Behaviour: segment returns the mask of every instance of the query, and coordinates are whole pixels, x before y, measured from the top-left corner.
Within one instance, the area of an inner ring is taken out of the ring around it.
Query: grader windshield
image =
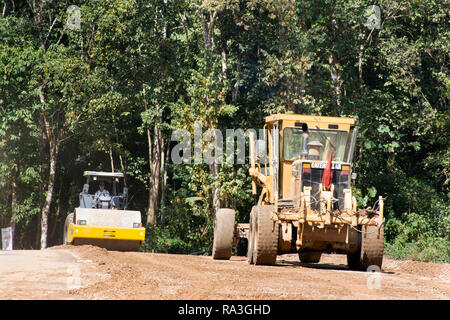
[[[332,161],[337,161],[344,162],[347,158],[349,133],[346,131],[337,130],[309,129],[309,142],[316,141],[321,143],[323,147],[321,149],[319,159],[322,161],[327,161],[329,157],[332,148],[334,149]],[[283,139],[283,160],[295,160],[300,159],[302,148],[302,134],[303,132],[301,128],[289,127],[284,128]]]

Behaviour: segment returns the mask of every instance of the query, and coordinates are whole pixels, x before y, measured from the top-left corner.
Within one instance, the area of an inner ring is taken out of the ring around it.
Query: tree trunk
[[[220,202],[219,189],[213,186],[212,189],[212,203],[214,212],[218,212],[217,211],[220,207]],[[215,162],[217,161],[213,161],[209,166],[211,176],[215,178],[218,176],[219,170],[219,165]],[[214,130],[214,138],[213,142],[210,142],[215,144],[217,140],[217,136]],[[214,153],[212,154],[212,158],[215,159],[216,155],[216,153],[215,155],[216,149],[214,149]],[[210,128],[214,129],[213,125],[211,125]]]
[[[342,74],[341,66],[338,60],[332,55],[330,55],[329,60],[331,81],[332,85],[332,93],[331,91],[333,108],[332,112],[333,116],[340,116],[341,97],[342,85],[343,85]]]
[[[47,248],[47,243],[48,221],[48,217],[50,212],[53,196],[55,179],[56,175],[56,171],[57,159],[59,151],[59,147],[57,141],[50,140],[50,158],[49,160],[50,164],[50,168],[46,199],[45,200],[44,206],[42,210],[41,221],[41,242],[40,240],[41,249]]]
[[[46,185],[45,187],[46,173],[45,166],[41,165],[39,169],[40,179],[41,179],[40,184],[40,199],[39,207],[43,208],[45,201],[45,193]],[[43,119],[39,119],[40,137],[40,159],[44,159],[46,151],[47,145],[46,147],[45,127]],[[41,222],[42,210],[40,210],[37,215],[35,230],[34,248],[39,248],[41,229]],[[42,95],[41,101],[44,99]]]
[[[120,153],[119,155],[119,159],[121,167],[122,172],[124,175],[124,187],[127,187],[127,178],[126,171],[122,155]]]
[[[62,209],[62,197],[63,183],[63,179],[62,175],[61,175],[59,183],[59,189],[57,186],[58,194],[57,198],[58,200],[58,205],[55,217],[54,223],[50,232],[50,236],[53,242],[57,238],[57,234],[58,218],[60,217]]]
[[[113,153],[112,146],[110,146],[109,151],[110,160],[111,168],[111,172],[115,172],[114,164]]]
[[[167,176],[167,164],[169,160],[169,155],[170,153],[167,147],[167,142],[162,145],[162,155],[161,160],[162,158],[161,171],[162,178],[161,181],[161,202],[160,200],[161,207],[165,207],[166,197]],[[165,217],[162,213],[161,216],[161,224],[164,225],[165,223]]]
[[[148,154],[149,158],[149,196],[147,214],[147,224],[153,224],[155,219],[154,215],[154,211],[152,197],[152,165],[153,161],[152,150],[152,142],[150,129],[147,129]]]
[[[214,48],[214,30],[215,24],[217,17],[218,11],[209,12],[209,23],[205,18],[201,20],[203,38],[204,46],[205,50],[212,53]],[[213,211],[216,212],[220,206],[219,190],[212,186],[212,201]],[[222,70],[223,74],[220,80],[224,81],[226,76],[225,74],[227,66],[226,63],[226,55],[223,50],[221,54]],[[209,167],[210,173],[213,178],[217,177],[219,169],[218,165],[214,161]],[[214,129],[213,123],[215,119],[212,119],[212,121],[209,121],[209,128]],[[214,133],[214,139],[213,144],[216,140],[215,131]]]
[[[127,179],[125,167],[121,150],[118,150],[119,161],[122,173],[124,174],[124,180],[123,178],[124,183],[124,187],[127,187]],[[118,131],[114,116],[112,116],[112,119],[114,126],[115,137],[117,145],[120,145],[120,143]],[[111,160],[112,158],[112,145],[110,148]]]
[[[364,49],[364,45],[361,43],[360,45],[358,57],[358,74],[360,82],[361,87],[362,86],[363,80],[363,74],[362,57]]]
[[[40,170],[42,182],[41,185],[41,194],[42,208],[38,214],[38,218],[37,220],[38,224],[38,228],[36,234],[36,248],[41,247],[42,239],[42,233],[43,227],[42,220],[44,215],[43,214],[44,209],[47,203],[47,199],[49,195],[45,196],[45,183],[44,185],[45,177],[45,173],[44,166],[41,166]],[[47,146],[46,141],[47,143],[49,139],[48,134],[48,130],[50,130],[49,125],[45,118],[45,111],[44,109],[43,116],[40,120],[40,143],[41,159],[45,158],[44,157],[45,150]],[[41,104],[45,105],[44,86],[41,84],[39,97]],[[51,148],[49,152],[51,154]],[[47,221],[47,218],[44,220]],[[45,239],[46,241],[46,234]]]
[[[207,22],[205,18],[201,20],[202,30],[204,45],[205,49],[208,51],[212,52],[214,47],[214,26],[216,21],[217,15],[217,11],[214,11],[209,13],[209,23]]]
[[[56,173],[57,159],[59,152],[59,145],[64,131],[60,130],[57,135],[53,134],[50,122],[45,107],[45,103],[44,86],[41,85],[39,95],[41,104],[44,106],[42,112],[42,123],[45,129],[40,131],[44,136],[44,141],[47,141],[49,149],[49,168],[48,179],[47,192],[42,210],[40,219],[41,223],[40,248],[43,249],[47,248],[48,223],[48,219],[51,207],[53,196]]]
[[[236,71],[237,73],[236,83],[235,84],[232,93],[232,103],[236,103],[239,97],[239,87],[238,83],[240,82],[241,73],[242,69],[242,65],[240,61],[238,59]]]
[[[339,58],[336,53],[331,53],[329,57],[329,62],[331,81],[332,92],[331,93],[331,101],[333,106],[332,113],[333,116],[340,116],[341,94],[343,82],[342,77],[342,71],[341,62]],[[336,19],[331,19],[331,25],[332,31],[335,35],[339,35],[339,27],[338,23]],[[334,47],[331,51],[333,52]]]
[[[147,224],[156,224],[156,216],[158,211],[158,207],[160,188],[161,157],[162,132],[158,127],[159,119],[155,122],[154,129],[154,141],[152,141],[151,136],[150,130],[147,130],[148,145],[150,173],[149,180],[149,205],[147,213]]]
[[[227,68],[227,59],[226,52],[223,50],[222,49],[221,56],[222,72],[222,76],[220,80],[223,82],[227,79],[227,74],[226,76]]]
[[[45,147],[49,147],[49,165],[48,182],[47,187],[42,186],[42,193],[46,189],[47,193],[41,210],[39,214],[40,228],[37,233],[37,241],[39,238],[39,230],[40,232],[40,248],[44,250],[47,246],[48,219],[52,203],[57,166],[57,159],[59,152],[59,148],[64,130],[62,129],[56,130],[56,134],[52,131],[53,119],[49,119],[47,114],[45,94],[45,84],[39,83],[39,96],[42,107],[42,117],[40,120],[40,126],[41,152]],[[46,0],[40,1],[27,1],[33,13],[35,26],[39,35],[39,43],[44,52],[46,52],[52,31],[57,19],[47,15],[45,11],[48,8],[50,1]],[[49,28],[46,21],[54,21]],[[42,175],[45,170],[41,170]],[[46,179],[43,176],[43,181]]]
[[[14,244],[14,233],[16,225],[16,221],[15,220],[16,216],[17,196],[17,188],[16,173],[14,172],[12,176],[12,181],[11,200],[11,212],[12,214],[11,219],[11,223],[13,242],[13,246]]]

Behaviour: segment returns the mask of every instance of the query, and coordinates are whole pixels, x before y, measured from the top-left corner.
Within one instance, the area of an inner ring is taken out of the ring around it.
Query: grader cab
[[[373,208],[359,209],[352,190],[352,180],[356,175],[353,171],[353,157],[358,129],[356,125],[357,118],[348,118],[285,114],[267,116],[264,128],[266,133],[263,140],[255,140],[254,135],[250,135],[250,157],[251,167],[248,172],[252,178],[252,192],[258,199],[250,214],[249,223],[235,223],[235,212],[230,209],[219,209],[216,214],[214,230],[213,259],[230,259],[233,248],[241,238],[248,238],[247,258],[249,263],[258,265],[262,264],[271,265],[276,263],[277,254],[290,253],[298,253],[301,262],[310,263],[318,263],[322,253],[346,254],[349,268],[356,270],[366,270],[370,267],[381,268],[384,248],[384,236],[383,197],[379,197]]]

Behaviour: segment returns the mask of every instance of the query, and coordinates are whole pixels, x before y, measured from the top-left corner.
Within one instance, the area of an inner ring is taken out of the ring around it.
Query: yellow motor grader
[[[241,238],[248,238],[247,258],[249,263],[271,265],[276,263],[277,254],[290,253],[298,253],[300,261],[306,263],[318,263],[322,253],[346,254],[349,268],[355,270],[367,270],[371,267],[381,269],[384,249],[384,236],[383,197],[379,197],[373,208],[359,209],[352,190],[352,181],[357,176],[353,171],[353,157],[358,129],[356,125],[357,117],[350,118],[287,114],[277,114],[266,117],[264,129],[265,135],[263,140],[255,140],[255,136],[250,133],[250,157],[251,167],[248,172],[252,178],[252,192],[258,198],[257,203],[251,210],[249,223],[235,223],[235,214],[233,209],[219,209],[216,213],[214,228],[213,259],[230,259],[233,248]]]

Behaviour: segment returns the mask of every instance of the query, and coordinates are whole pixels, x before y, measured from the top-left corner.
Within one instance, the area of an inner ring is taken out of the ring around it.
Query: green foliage
[[[450,262],[450,253],[449,249],[450,241],[450,204],[448,199],[442,198],[431,188],[418,181],[410,178],[409,185],[405,184],[403,189],[396,196],[396,200],[401,202],[397,205],[401,206],[404,200],[404,207],[414,208],[419,213],[408,211],[399,216],[392,209],[388,209],[388,217],[385,229],[385,235],[388,242],[386,246],[387,250],[387,254],[396,258],[426,261]]]
[[[396,240],[393,242],[385,244],[385,254],[396,259],[424,261],[430,261],[444,263],[450,263],[450,240],[447,238],[426,238],[413,242],[406,243]]]
[[[142,248],[147,251],[173,253],[186,253],[203,252],[207,253],[211,250],[210,241],[212,234],[212,224],[208,220],[206,212],[202,210],[200,205],[192,203],[188,200],[176,198],[166,207],[161,209],[161,213],[169,223],[162,225],[152,225],[148,226],[147,231],[148,236]]]

